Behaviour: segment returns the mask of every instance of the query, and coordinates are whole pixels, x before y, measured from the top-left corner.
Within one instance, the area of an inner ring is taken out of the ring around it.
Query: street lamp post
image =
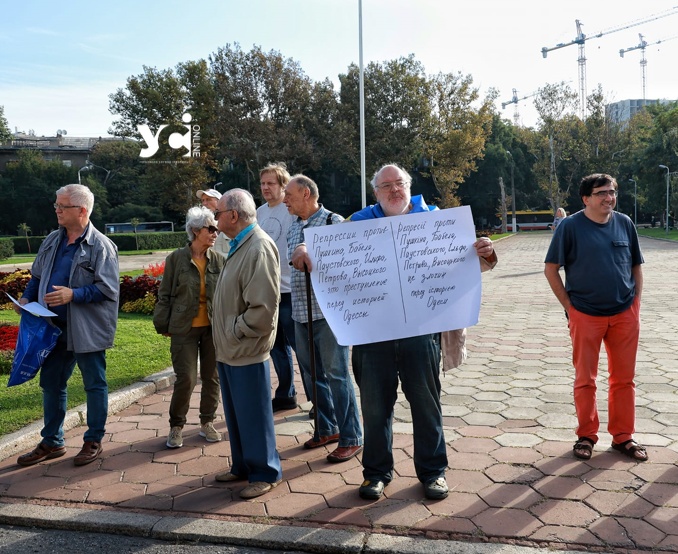
[[[515,199],[514,172],[514,168],[515,164],[514,159],[510,151],[506,150],[507,154],[511,157],[511,188],[512,210],[512,233],[516,233],[517,231],[516,204]]]
[[[666,169],[666,216],[665,214],[666,220],[665,226],[666,230],[667,234],[669,230],[669,211],[670,181],[670,177],[669,175],[670,171],[668,166],[664,165],[659,165],[659,168]]]
[[[637,184],[635,180],[631,178],[629,178],[629,182],[633,182],[634,186],[634,225],[637,226]]]
[[[87,170],[88,168],[88,166],[86,165],[78,169],[77,175],[78,179],[78,184],[81,184],[81,172],[83,169]]]

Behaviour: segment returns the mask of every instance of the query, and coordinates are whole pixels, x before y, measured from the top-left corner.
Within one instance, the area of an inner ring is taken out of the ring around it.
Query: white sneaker
[[[201,429],[199,435],[205,438],[207,442],[217,442],[222,440],[222,434],[215,429],[212,422],[208,422],[201,426]]]
[[[171,428],[166,444],[167,448],[178,448],[183,446],[182,432],[182,428],[178,426],[175,426]]]

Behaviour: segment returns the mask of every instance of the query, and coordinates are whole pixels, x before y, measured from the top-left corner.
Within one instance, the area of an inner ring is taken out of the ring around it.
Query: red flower
[[[165,261],[164,261],[153,264],[153,263],[149,264],[148,268],[144,268],[144,274],[155,277],[161,277],[164,273],[165,265]]]
[[[18,335],[19,327],[15,325],[0,325],[0,351],[6,350],[11,351],[15,350]]]

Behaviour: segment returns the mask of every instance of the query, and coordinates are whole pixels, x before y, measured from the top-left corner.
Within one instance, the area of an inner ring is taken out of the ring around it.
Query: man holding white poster
[[[320,448],[337,442],[339,446],[326,457],[329,462],[338,463],[352,459],[362,451],[363,438],[358,405],[349,370],[349,348],[338,343],[318,304],[314,291],[309,291],[311,314],[310,321],[305,272],[312,269],[306,245],[303,241],[304,229],[329,226],[342,228],[343,217],[324,208],[320,202],[317,184],[309,177],[299,174],[291,177],[285,189],[284,202],[290,213],[296,216],[287,234],[289,258],[294,268],[291,277],[292,301],[292,317],[295,323],[295,336],[297,357],[302,374],[311,383],[311,354],[312,348],[316,377],[316,398],[313,399],[317,417],[317,425],[314,436],[303,444],[306,449]]]
[[[360,497],[367,499],[378,499],[393,477],[394,463],[392,452],[392,422],[399,380],[412,413],[414,448],[414,463],[417,476],[423,485],[426,499],[443,499],[449,494],[445,477],[447,458],[440,399],[441,387],[439,375],[441,358],[440,333],[431,333],[417,336],[353,346],[352,357],[353,371],[361,393],[361,404],[365,436],[363,458],[363,482],[359,489]],[[388,164],[378,170],[371,182],[377,203],[354,214],[349,220],[354,221],[429,212],[439,208],[425,204],[422,196],[410,197],[411,176],[397,165]],[[491,266],[497,262],[492,243],[487,237],[473,242],[474,251]]]

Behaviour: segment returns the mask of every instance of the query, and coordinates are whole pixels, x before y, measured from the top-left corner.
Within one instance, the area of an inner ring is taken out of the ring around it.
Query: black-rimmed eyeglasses
[[[618,195],[618,191],[614,189],[610,189],[612,190],[605,190],[591,193],[591,196],[594,196],[598,198],[606,198],[604,197],[609,196],[615,199]]]

